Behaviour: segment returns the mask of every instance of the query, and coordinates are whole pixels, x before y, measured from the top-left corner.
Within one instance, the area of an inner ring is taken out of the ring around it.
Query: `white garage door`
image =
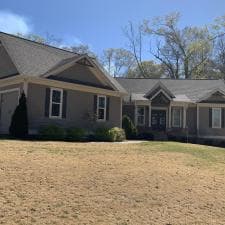
[[[13,114],[18,104],[18,100],[19,92],[18,90],[14,90],[12,91],[0,93],[0,132],[3,134],[8,134],[11,121],[12,114]]]

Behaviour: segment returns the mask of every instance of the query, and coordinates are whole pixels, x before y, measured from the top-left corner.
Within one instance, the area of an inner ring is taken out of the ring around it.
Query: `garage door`
[[[10,128],[12,114],[13,114],[18,104],[18,99],[19,91],[17,90],[13,91],[0,93],[0,132],[3,134],[8,134],[9,132],[9,126]]]

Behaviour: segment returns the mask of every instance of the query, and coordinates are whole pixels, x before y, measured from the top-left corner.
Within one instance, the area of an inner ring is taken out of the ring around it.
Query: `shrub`
[[[112,128],[109,130],[110,137],[111,139],[111,141],[116,142],[114,141],[120,142],[125,140],[126,138],[126,136],[124,130],[120,128],[116,127]]]
[[[98,128],[97,128],[95,132],[95,135],[94,136],[96,141],[112,141],[112,138],[108,128],[102,127]]]
[[[9,132],[12,136],[22,138],[27,136],[28,134],[28,123],[27,108],[26,97],[24,93],[22,93],[20,99],[19,98],[19,103],[14,112],[12,116]]]
[[[71,128],[67,129],[66,137],[68,140],[75,141],[83,141],[85,139],[86,133],[84,129],[80,128]]]
[[[125,115],[126,116],[123,116],[122,122],[122,126],[125,131],[126,137],[128,139],[132,139],[136,137],[137,135],[137,130],[133,123],[129,117]]]
[[[111,142],[122,141],[126,139],[124,130],[120,128],[116,127],[109,129],[110,128],[100,127],[102,128],[98,128],[95,132],[95,134],[94,136],[96,141],[109,141]]]
[[[45,127],[40,128],[39,134],[41,135],[41,138],[48,140],[63,140],[65,137],[65,130],[61,127],[54,125],[49,125]]]
[[[138,134],[138,138],[140,139],[147,140],[154,140],[154,134],[153,133],[149,131],[144,131],[146,132],[140,132],[142,133]]]

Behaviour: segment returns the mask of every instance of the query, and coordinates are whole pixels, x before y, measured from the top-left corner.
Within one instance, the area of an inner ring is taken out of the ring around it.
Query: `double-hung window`
[[[62,107],[63,95],[63,91],[62,89],[52,88],[51,87],[50,98],[50,118],[62,118]]]
[[[181,126],[181,115],[182,111],[181,108],[173,108],[173,127],[175,127],[180,128]]]
[[[221,128],[221,108],[212,108],[212,128]]]
[[[99,95],[97,99],[97,120],[100,121],[105,121],[106,119],[106,96],[101,96]]]
[[[138,106],[137,109],[137,125],[139,125],[143,126],[145,123],[145,107],[143,106]]]

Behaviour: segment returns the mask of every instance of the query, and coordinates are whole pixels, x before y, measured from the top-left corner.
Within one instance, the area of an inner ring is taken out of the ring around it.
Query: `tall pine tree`
[[[14,112],[12,116],[11,123],[9,130],[10,134],[15,137],[22,138],[26,137],[28,134],[28,124],[27,107],[26,97],[23,91],[19,100],[19,103]]]

